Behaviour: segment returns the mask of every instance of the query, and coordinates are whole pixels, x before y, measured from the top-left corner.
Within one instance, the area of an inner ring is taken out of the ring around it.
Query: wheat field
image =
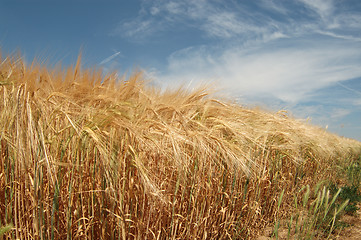
[[[332,179],[341,185],[348,180],[336,170],[360,160],[361,142],[337,136],[304,121],[293,119],[285,111],[269,112],[255,108],[248,108],[235,103],[231,99],[217,98],[215,93],[207,87],[190,91],[183,88],[163,91],[151,86],[140,70],[127,77],[120,77],[115,73],[106,75],[99,69],[82,69],[80,58],[74,66],[65,69],[59,66],[50,68],[38,63],[27,64],[18,56],[2,56],[0,63],[0,226],[11,225],[0,239],[253,239],[260,234],[265,227],[281,219],[289,217],[294,211],[294,196],[307,185],[313,189],[321,181]]]

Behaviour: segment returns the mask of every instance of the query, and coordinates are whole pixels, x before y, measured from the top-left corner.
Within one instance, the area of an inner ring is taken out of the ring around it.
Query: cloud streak
[[[117,51],[119,52],[117,52],[106,58],[99,63],[101,65],[103,65],[111,61],[121,54],[121,52]]]
[[[357,94],[357,95],[361,96],[361,91],[356,90],[352,88],[348,87],[343,84],[339,82],[337,82],[338,85],[352,92]]]

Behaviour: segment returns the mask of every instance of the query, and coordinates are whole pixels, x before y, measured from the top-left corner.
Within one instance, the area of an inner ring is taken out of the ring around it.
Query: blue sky
[[[183,84],[191,88],[203,83],[212,82],[225,94],[234,98],[241,104],[258,105],[273,110],[287,109],[294,117],[303,119],[310,118],[312,123],[324,127],[328,126],[329,130],[340,135],[361,140],[361,1],[357,0],[204,0],[153,0],[105,1],[85,0],[62,1],[0,0],[0,45],[3,55],[20,51],[27,61],[31,61],[34,57],[52,64],[61,62],[64,67],[74,63],[81,48],[83,51],[83,67],[100,66],[106,71],[119,71],[120,74],[129,73],[137,67],[144,69],[148,77],[152,78],[155,84],[161,87],[174,87]]]

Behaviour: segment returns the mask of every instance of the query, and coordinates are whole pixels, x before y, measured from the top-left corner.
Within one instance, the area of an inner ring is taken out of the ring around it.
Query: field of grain
[[[0,239],[255,239],[268,226],[275,226],[270,237],[278,238],[278,228],[287,223],[291,232],[307,239],[326,237],[337,231],[337,216],[353,203],[350,199],[338,200],[342,187],[356,187],[354,195],[358,195],[361,176],[361,142],[337,136],[315,126],[288,116],[286,112],[271,112],[243,107],[229,99],[221,99],[205,87],[190,91],[186,89],[163,91],[152,86],[139,71],[128,77],[119,77],[116,73],[107,75],[96,69],[82,69],[79,59],[75,66],[64,69],[60,67],[49,68],[36,63],[27,64],[18,56],[2,56],[0,60],[0,224]],[[296,216],[304,216],[297,227]]]

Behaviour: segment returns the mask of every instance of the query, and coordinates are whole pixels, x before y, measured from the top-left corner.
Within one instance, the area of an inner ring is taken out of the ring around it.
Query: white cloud
[[[113,34],[117,33],[118,34],[124,35],[131,38],[147,37],[157,31],[157,27],[154,22],[150,20],[136,19],[135,20],[128,22],[123,23],[119,28],[117,28]]]
[[[240,37],[244,37],[248,34],[255,36],[263,35],[277,31],[277,27],[273,20],[269,18],[265,18],[260,14],[250,13],[246,6],[241,4],[235,9],[231,7],[225,7],[226,5],[216,1],[208,0],[200,0],[196,1],[190,0],[179,1],[169,0],[158,0],[149,2],[145,1],[139,15],[130,21],[121,22],[113,34],[118,34],[125,37],[134,38],[145,38],[162,31],[166,31],[171,29],[180,25],[189,25],[193,28],[198,28],[204,34],[208,36],[223,39]],[[277,9],[282,12],[281,8],[274,3],[270,8]]]
[[[351,112],[351,110],[350,109],[340,108],[336,108],[335,110],[334,108],[330,115],[331,120],[333,120],[334,121],[344,117],[350,114]]]
[[[289,13],[289,10],[281,4],[280,5],[280,1],[266,0],[262,0],[260,4],[259,5],[260,7],[264,7],[265,9],[273,11],[277,13],[279,13],[285,15]]]
[[[160,9],[159,8],[154,6],[155,7],[151,7],[150,9],[150,13],[153,17],[154,16],[160,13]]]
[[[126,37],[137,40],[146,38],[150,36],[155,36],[159,32],[171,30],[181,25],[199,29],[201,34],[206,34],[206,36],[215,37],[222,40],[230,38],[248,40],[256,37],[267,38],[267,36],[279,32],[286,35],[295,34],[301,35],[307,33],[316,32],[338,38],[352,39],[361,38],[361,23],[361,15],[349,9],[343,10],[339,7],[340,3],[332,0],[303,0],[291,1],[286,4],[282,2],[269,0],[255,3],[258,8],[249,6],[247,2],[229,2],[225,4],[219,1],[213,0],[186,0],[182,1],[172,0],[155,0],[153,1],[143,1],[141,10],[138,16],[128,21],[122,21],[113,33]],[[310,10],[310,11],[303,12],[301,5]],[[274,14],[267,14],[271,12],[278,14],[276,18]]]
[[[338,85],[344,88],[349,91],[358,95],[361,96],[361,91],[360,91],[356,89],[351,88],[339,82],[337,82]]]
[[[217,80],[220,86],[232,91],[235,93],[256,95],[263,94],[270,94],[286,102],[295,102],[307,97],[309,93],[333,83],[361,76],[361,70],[360,65],[357,61],[361,62],[361,55],[355,50],[354,46],[346,46],[336,43],[320,43],[312,46],[302,45],[298,45],[286,48],[275,45],[270,44],[261,48],[256,48],[252,50],[245,50],[239,47],[227,48],[223,49],[217,48],[208,48],[204,46],[197,48],[193,47],[182,50],[172,54],[168,60],[168,68],[161,78],[173,85],[177,83],[183,83],[188,80]]]
[[[262,35],[269,30],[264,27],[255,25],[255,24],[246,21],[237,17],[236,13],[227,11],[223,11],[218,13],[210,14],[204,22],[202,28],[208,35],[220,38],[233,38],[236,36],[250,34],[253,36],[258,34]]]
[[[219,14],[214,14],[208,17],[208,22],[205,24],[204,29],[211,35],[219,37],[227,37],[225,38],[231,37],[242,32],[244,27],[241,26],[237,20],[234,13],[224,12]]]
[[[183,14],[184,9],[181,8],[183,8],[180,2],[173,1],[169,1],[171,2],[166,3],[164,7],[166,11],[170,14],[179,15],[179,14]]]
[[[103,65],[113,60],[118,56],[121,55],[121,52],[117,51],[117,52],[106,58],[99,63],[101,65]]]
[[[328,123],[329,117],[325,117],[323,113],[325,112],[324,106],[320,105],[298,105],[296,106],[289,106],[286,110],[291,110],[292,114],[292,116],[301,119],[307,119],[311,120],[315,123],[320,125],[324,125]],[[316,119],[313,118],[315,117]]]
[[[292,112],[292,116],[301,119],[306,119],[313,124],[324,127],[329,126],[334,129],[338,125],[348,117],[353,111],[349,108],[343,108],[331,106],[327,106],[320,104],[316,104],[314,105],[299,105],[287,108]]]
[[[324,19],[328,18],[333,12],[334,10],[334,2],[331,0],[299,0],[302,2],[308,7],[317,13],[318,13],[321,18]]]
[[[319,30],[321,31],[316,31],[319,33],[323,35],[330,36],[334,38],[338,38],[341,39],[354,41],[361,42],[361,37],[356,37],[348,35],[334,33],[334,32]]]
[[[336,19],[336,20],[340,27],[342,27],[347,26],[348,28],[359,29],[361,28],[360,24],[361,22],[361,18],[360,14],[356,15],[357,14],[347,13],[349,14],[345,14],[339,15]]]
[[[348,14],[342,14],[334,15],[329,24],[328,27],[330,29],[344,28],[359,29],[361,28],[360,24],[361,20],[361,16],[350,12],[346,13]]]
[[[353,103],[353,105],[357,106],[361,106],[361,98],[357,98],[359,99],[354,99],[352,103]]]

